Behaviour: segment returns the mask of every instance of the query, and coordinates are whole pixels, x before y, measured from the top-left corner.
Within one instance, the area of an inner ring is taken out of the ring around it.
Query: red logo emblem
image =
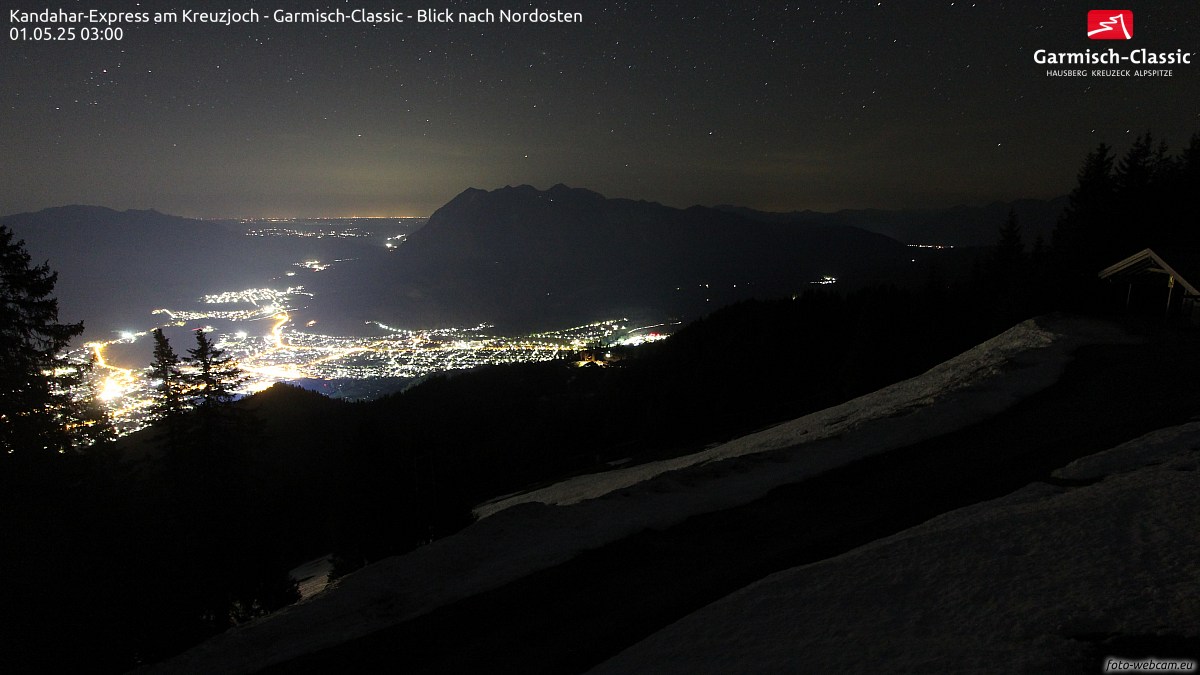
[[[1087,20],[1087,34],[1090,39],[1097,40],[1128,40],[1133,38],[1133,14],[1131,10],[1089,10]]]

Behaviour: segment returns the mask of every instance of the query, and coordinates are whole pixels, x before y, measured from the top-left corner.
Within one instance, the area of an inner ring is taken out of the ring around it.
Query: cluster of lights
[[[305,295],[311,297],[311,293],[304,292],[304,286],[294,286],[281,291],[268,288],[257,288],[238,291],[230,291],[202,296],[201,301],[206,304],[234,304],[245,303],[257,305],[261,302],[269,303],[275,305],[284,305],[288,296],[299,295]]]
[[[480,334],[494,327],[492,324],[482,323],[470,328],[449,328],[416,330],[412,330],[393,327],[378,321],[371,321],[366,324],[376,326],[390,333],[399,334],[416,337],[418,336],[428,339],[429,337],[450,336],[462,334],[476,333]]]
[[[624,318],[618,320],[608,320],[590,323],[585,325],[530,335],[530,339],[548,340],[567,345],[572,351],[577,351],[587,348],[588,345],[606,342],[611,336],[619,331],[627,329],[623,323],[628,320]]]
[[[357,228],[350,228],[343,230],[322,230],[308,231],[278,227],[250,229],[246,231],[246,236],[267,237],[291,237],[314,238],[357,238],[370,237],[370,233],[361,231]]]
[[[373,238],[380,235],[382,230],[397,227],[410,231],[428,219],[421,217],[387,217],[381,218],[359,217],[344,218],[312,219],[271,218],[259,219],[242,219],[237,221],[250,226],[244,232],[246,236],[259,237],[287,237],[329,239]],[[395,249],[406,240],[408,233],[403,233],[386,237],[385,246],[389,249]],[[297,224],[305,224],[309,227],[296,227]]]
[[[251,318],[274,318],[274,322],[266,335],[252,335],[244,330],[216,337],[215,343],[235,359],[249,378],[241,393],[253,393],[267,388],[276,382],[301,379],[324,379],[413,378],[440,371],[468,369],[486,365],[520,363],[549,360],[596,343],[608,342],[615,333],[629,330],[624,320],[611,320],[518,337],[492,335],[492,324],[480,324],[473,327],[406,330],[371,321],[388,334],[374,337],[333,336],[288,329],[291,319],[287,311],[271,306],[259,307]],[[84,363],[95,355],[92,388],[80,387],[78,395],[95,395],[108,409],[120,434],[128,434],[149,424],[155,385],[151,368],[126,369],[105,362],[103,348],[119,342],[132,343],[149,332],[125,332],[120,339],[90,343],[75,358]],[[631,330],[620,344],[638,344],[666,337],[655,332],[636,335],[654,326]],[[210,297],[233,297],[237,294],[222,294]],[[172,313],[174,318],[185,313]]]
[[[73,387],[69,394],[79,399],[94,395],[108,411],[119,436],[131,433],[147,425],[153,401],[152,394],[155,383],[148,379],[149,369],[141,372],[109,364],[104,357],[104,348],[110,344],[131,343],[148,333],[126,331],[121,334],[121,338],[105,342],[90,342],[68,356],[70,360],[82,365],[91,362],[93,366],[89,374],[89,380]]]
[[[182,325],[188,321],[195,321],[208,319],[241,320],[249,320],[261,317],[263,310],[258,308],[241,310],[215,311],[200,312],[184,310],[172,310],[164,308],[152,310],[153,315],[165,315],[169,317],[174,325]]]
[[[366,378],[421,375],[437,370],[474,367],[483,364],[552,358],[564,345],[557,342],[487,337],[483,332],[493,327],[483,324],[474,328],[424,331],[405,331],[378,324],[392,335],[370,339],[314,335],[288,329],[295,296],[313,296],[298,285],[284,289],[254,288],[203,295],[199,300],[204,305],[245,305],[249,307],[187,310],[160,308],[151,313],[168,317],[166,325],[183,326],[217,319],[234,322],[273,320],[266,334],[252,335],[244,330],[214,337],[216,345],[227,352],[251,378],[242,393],[259,391],[278,381],[305,378]],[[95,364],[86,382],[72,388],[71,395],[79,398],[94,397],[108,409],[119,434],[128,434],[150,423],[156,384],[150,367],[123,368],[105,361],[104,348],[115,343],[133,343],[150,332],[124,331],[118,339],[89,343],[69,355],[81,367],[90,361]],[[285,219],[244,219],[246,236],[350,239],[372,237],[381,229],[411,229],[425,218],[351,219],[307,220]],[[294,267],[316,272],[353,258],[325,262],[314,259],[294,263]],[[389,249],[405,241],[408,234],[398,234],[385,239]],[[304,327],[311,328],[317,320],[309,320]],[[347,226],[350,220],[365,227]],[[211,325],[200,330],[215,332]],[[286,271],[289,278],[298,272]]]
[[[642,344],[660,341],[666,339],[668,335],[652,332],[651,333],[631,335],[621,339],[616,344],[623,346],[637,346]]]
[[[336,259],[330,263],[326,263],[316,259],[308,260],[297,263],[293,263],[293,266],[319,272],[327,269],[336,263],[349,262],[356,259],[351,258],[347,259]],[[294,276],[294,272],[287,272],[288,276]]]

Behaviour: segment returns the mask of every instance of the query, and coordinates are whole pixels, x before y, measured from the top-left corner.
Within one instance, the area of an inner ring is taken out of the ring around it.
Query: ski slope
[[[1090,647],[1101,656],[1122,656],[1119,646],[1090,645],[1104,636],[1200,636],[1200,529],[1200,421],[1155,432],[1107,451],[1077,460],[1053,474],[1077,487],[1056,487],[1038,482],[1006,497],[950,512],[916,527],[827,560],[777,573],[686,617],[628,649],[592,671],[596,675],[623,673],[838,672],[1073,672],[1085,661]],[[1156,657],[1198,659],[1200,653],[1158,653]]]
[[[1106,324],[1076,318],[1052,317],[1028,321],[918,376],[835,407],[797,419],[693,455],[586,476],[479,506],[480,520],[456,534],[404,555],[382,561],[341,579],[331,589],[256,622],[229,631],[149,671],[153,672],[247,672],[359,637],[564,562],[582,552],[650,528],[666,528],[693,516],[749,503],[773,489],[859,459],[962,428],[1003,411],[1016,402],[1056,382],[1075,349],[1083,345],[1129,341],[1120,331]]]

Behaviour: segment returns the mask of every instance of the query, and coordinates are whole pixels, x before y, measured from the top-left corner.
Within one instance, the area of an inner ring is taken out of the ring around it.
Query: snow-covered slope
[[[1120,340],[1120,334],[1108,325],[1073,319],[1027,321],[921,375],[841,404],[691,455],[576,478],[530,492],[505,497],[477,506],[475,515],[483,518],[520,503],[533,502],[567,505],[594,498],[641,483],[665,473],[719,461],[808,444],[794,469],[806,475],[847,463],[852,460],[929,437],[931,433],[945,433],[973,423],[1056,381],[1068,353],[1082,343]],[[812,448],[819,441],[842,437],[853,432],[853,442]],[[804,477],[792,474],[788,480]]]
[[[596,668],[593,673],[866,672],[1069,672],[1084,663],[1089,650],[1133,659],[1116,647],[1089,644],[1105,636],[1200,636],[1200,471],[1200,426],[1200,422],[1162,430],[1073,463],[1054,473],[1072,488],[1037,483],[1004,498],[951,512],[924,524],[831,559],[777,573],[680,620]],[[1156,657],[1197,659],[1200,654],[1158,653]]]
[[[379,562],[341,580],[334,588],[258,622],[232,630],[158,667],[163,672],[246,672],[358,637],[561,563],[580,553],[649,528],[664,528],[693,516],[749,503],[778,486],[791,483],[854,460],[959,429],[993,415],[1056,381],[1074,349],[1084,344],[1124,342],[1125,336],[1107,324],[1062,317],[1029,321],[917,377],[847,403],[687,457],[588,476],[480,507],[484,518],[459,533],[402,556]]]

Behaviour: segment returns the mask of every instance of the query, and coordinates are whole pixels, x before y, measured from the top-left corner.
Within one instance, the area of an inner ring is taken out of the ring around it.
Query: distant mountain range
[[[1016,214],[1022,229],[1023,241],[1031,246],[1039,236],[1049,245],[1052,230],[1069,200],[1065,196],[1047,200],[1023,199],[1010,202],[996,202],[983,206],[958,206],[946,209],[914,209],[893,211],[874,209],[844,210],[832,213],[809,211],[796,211],[784,213],[763,212],[736,206],[718,205],[716,209],[767,222],[853,226],[890,237],[906,244],[939,244],[959,247],[988,246],[995,244],[998,229],[1006,220],[1010,209]]]
[[[768,213],[735,207],[677,209],[650,202],[608,198],[587,190],[558,185],[544,191],[528,186],[464,191],[432,215],[428,223],[390,253],[376,242],[357,241],[352,263],[337,265],[304,282],[315,296],[306,311],[330,330],[354,331],[370,320],[407,328],[490,323],[512,330],[552,329],[613,317],[657,319],[695,317],[742,298],[783,295],[802,291],[826,277],[836,277],[842,286],[894,280],[912,272],[913,253],[904,243],[939,243],[959,246],[991,244],[1010,207],[1016,210],[1030,242],[1036,234],[1047,235],[1066,199],[923,211],[865,211]],[[0,218],[24,240],[36,263],[45,260],[60,274],[57,290],[62,320],[85,320],[91,332],[146,326],[150,309],[193,303],[204,293],[283,284],[280,275],[298,261],[326,255],[320,239],[246,237],[239,223],[187,219],[151,211],[116,211],[102,207],[68,206]]]
[[[852,227],[763,222],[734,213],[699,207],[680,210],[649,202],[607,198],[591,191],[558,185],[542,192],[526,185],[489,191],[468,189],[443,206],[387,260],[333,270],[320,279],[313,306],[321,311],[354,307],[398,325],[492,323],[515,329],[537,329],[575,324],[615,316],[654,318],[699,315],[742,297],[798,292],[826,276],[866,279],[900,266],[907,251],[896,241]]]

